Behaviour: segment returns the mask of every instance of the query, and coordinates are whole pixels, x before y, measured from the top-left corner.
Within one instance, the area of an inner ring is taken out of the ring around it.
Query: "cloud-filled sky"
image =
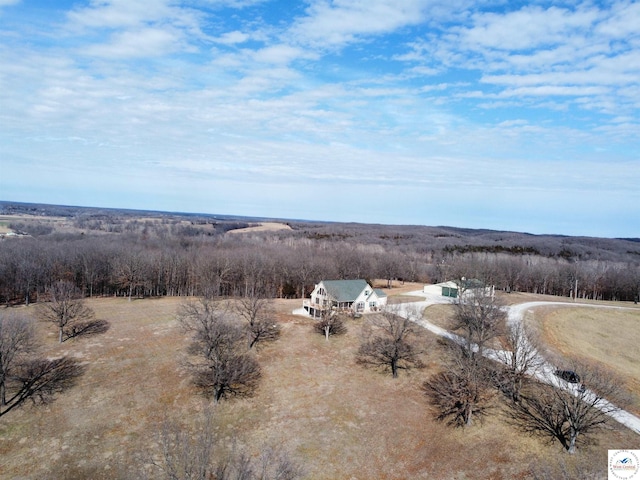
[[[640,2],[461,0],[0,0],[0,200],[370,223],[438,225],[610,237],[640,237]]]

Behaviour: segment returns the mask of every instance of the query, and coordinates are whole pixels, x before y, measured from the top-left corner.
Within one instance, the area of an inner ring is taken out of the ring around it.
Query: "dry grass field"
[[[585,362],[604,366],[619,375],[626,389],[631,395],[632,403],[629,409],[640,415],[640,354],[638,350],[640,343],[640,308],[605,308],[572,307],[558,308],[546,307],[536,310],[535,318],[544,343],[567,361]]]
[[[284,330],[281,338],[256,352],[264,372],[260,387],[253,398],[224,400],[215,410],[215,425],[222,449],[236,442],[255,456],[266,446],[286,451],[304,467],[308,479],[328,480],[333,479],[531,479],[531,468],[545,464],[552,465],[595,464],[605,476],[608,448],[640,448],[640,437],[617,426],[599,435],[597,444],[586,446],[574,456],[565,455],[560,446],[525,436],[504,422],[498,401],[494,416],[468,429],[453,429],[436,421],[419,386],[441,365],[442,346],[426,332],[419,341],[424,345],[426,369],[401,373],[399,378],[356,365],[354,356],[359,344],[362,319],[349,321],[347,334],[327,341],[312,332],[312,320],[290,314],[302,305],[300,300],[276,301],[278,320]],[[67,353],[86,362],[87,370],[76,386],[60,395],[50,406],[27,406],[0,418],[0,479],[88,479],[136,478],[144,468],[144,459],[158,452],[156,435],[165,416],[176,419],[188,427],[199,419],[207,402],[192,387],[183,366],[187,340],[175,321],[175,313],[183,298],[133,300],[107,298],[89,300],[98,317],[112,323],[108,333],[57,344],[55,330],[44,324],[37,325],[48,355]],[[390,294],[403,293],[402,287],[390,290]]]
[[[239,229],[231,230],[226,233],[232,234],[249,233],[262,232],[266,232],[284,230],[291,230],[291,228],[288,224],[273,222],[263,222],[256,226],[243,228]]]

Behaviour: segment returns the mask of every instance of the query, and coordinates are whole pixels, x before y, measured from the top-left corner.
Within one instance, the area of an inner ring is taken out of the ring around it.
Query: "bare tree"
[[[177,317],[184,329],[192,333],[193,337],[189,352],[196,356],[197,361],[189,365],[194,377],[194,382],[207,396],[211,396],[217,402],[222,398],[228,396],[250,396],[257,387],[261,374],[260,367],[256,359],[248,352],[244,343],[245,333],[237,323],[232,321],[227,306],[222,302],[209,299],[201,299],[201,301],[183,304]]]
[[[313,327],[315,331],[325,336],[326,340],[328,341],[330,336],[337,335],[341,335],[346,333],[347,329],[342,315],[331,309],[326,309],[322,311],[320,318],[316,320]]]
[[[357,362],[364,365],[369,365],[391,369],[393,378],[397,378],[399,369],[422,368],[424,365],[420,358],[421,351],[413,340],[416,334],[416,325],[411,321],[390,311],[386,311],[372,318],[363,330],[363,340],[359,348],[357,356]]]
[[[491,407],[494,394],[491,383],[491,371],[487,364],[488,360],[478,357],[470,356],[463,350],[454,347],[446,368],[424,383],[423,388],[430,401],[438,411],[437,418],[454,426],[471,426],[474,418],[484,416]]]
[[[150,459],[147,463],[159,469],[165,478],[172,480],[293,480],[301,477],[302,469],[286,452],[282,452],[266,447],[256,459],[248,455],[244,449],[234,446],[231,452],[221,452],[215,433],[212,409],[207,409],[195,432],[190,432],[176,423],[165,420],[158,435],[158,443],[161,447],[160,455]]]
[[[512,402],[509,414],[510,420],[526,432],[559,441],[568,453],[574,453],[580,441],[593,435],[611,419],[610,415],[619,409],[610,400],[617,401],[619,405],[624,401],[621,397],[619,385],[614,376],[599,370],[577,369],[576,378],[583,383],[569,383],[559,379],[556,387],[539,382],[532,382],[523,388],[518,402]]]
[[[511,326],[504,338],[504,349],[498,350],[496,354],[501,363],[497,368],[497,379],[498,387],[514,401],[519,401],[520,392],[526,379],[540,371],[544,363],[543,359],[539,354],[536,346],[537,342],[531,338],[531,334],[528,333],[522,323],[517,323]]]
[[[41,307],[39,313],[41,318],[45,321],[51,322],[58,327],[60,344],[67,339],[82,333],[90,332],[95,333],[106,331],[108,324],[104,321],[100,321],[96,324],[94,320],[94,313],[92,309],[86,306],[82,298],[79,290],[73,283],[65,281],[59,281],[46,291],[51,299]]]
[[[259,342],[266,341],[274,341],[278,339],[281,332],[281,327],[275,322],[272,300],[258,294],[252,291],[251,294],[238,300],[236,304],[236,311],[246,322],[246,330],[249,338],[248,345],[250,349]]]
[[[144,284],[147,265],[145,265],[143,252],[140,250],[130,251],[123,249],[113,259],[113,264],[112,268],[114,276],[115,283],[128,290],[128,300],[131,301],[134,291]]]
[[[27,360],[18,365],[7,383],[7,395],[5,404],[0,409],[0,416],[5,415],[10,411],[22,405],[25,401],[30,400],[35,404],[39,403],[44,404],[51,402],[54,398],[56,393],[60,393],[74,385],[78,377],[83,373],[84,369],[76,360],[66,357],[54,359],[39,358]]]
[[[478,353],[481,357],[487,343],[501,334],[504,325],[505,313],[500,303],[491,292],[484,288],[468,289],[459,298],[455,305],[456,310],[454,330],[460,330],[464,338],[468,356],[473,356]]]
[[[31,320],[25,316],[19,315],[10,315],[0,314],[0,406],[7,406],[6,391],[7,383],[12,377],[28,355],[33,352],[35,345],[34,328]]]
[[[149,458],[148,463],[159,469],[165,478],[172,480],[206,480],[218,477],[213,457],[215,446],[215,440],[211,409],[206,409],[202,421],[200,421],[196,432],[190,432],[176,423],[165,419],[157,435],[161,451],[159,458]]]

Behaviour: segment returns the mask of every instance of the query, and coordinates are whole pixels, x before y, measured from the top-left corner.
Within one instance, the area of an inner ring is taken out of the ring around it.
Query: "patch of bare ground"
[[[215,411],[215,426],[224,449],[237,441],[255,455],[266,445],[287,451],[303,465],[308,479],[530,479],[531,466],[569,461],[594,461],[605,475],[608,448],[640,448],[639,437],[622,428],[609,429],[599,439],[599,444],[586,447],[570,460],[559,446],[525,436],[506,423],[496,407],[496,415],[469,429],[452,429],[434,420],[432,412],[420,388],[424,380],[441,368],[442,348],[426,331],[419,340],[425,347],[425,369],[401,373],[399,378],[355,364],[361,325],[367,318],[348,321],[348,334],[328,340],[312,332],[312,320],[289,313],[302,304],[300,300],[276,301],[277,318],[282,326],[282,338],[259,349],[257,354],[264,371],[260,387],[253,398],[224,400]],[[87,371],[74,388],[60,395],[54,403],[43,407],[26,407],[0,418],[0,479],[91,479],[136,478],[144,463],[142,459],[159,451],[154,435],[166,414],[188,427],[199,420],[205,401],[193,388],[181,364],[188,341],[175,323],[175,311],[183,300],[175,298],[131,301],[110,298],[88,301],[98,317],[112,322],[107,334],[58,344],[48,325],[38,324],[50,355],[70,353],[87,362]]]

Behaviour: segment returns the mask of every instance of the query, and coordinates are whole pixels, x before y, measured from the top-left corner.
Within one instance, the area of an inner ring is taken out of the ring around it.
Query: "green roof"
[[[362,291],[370,288],[368,284],[365,280],[360,279],[356,280],[326,280],[322,282],[328,293],[335,301],[342,302],[351,302],[355,301]]]
[[[379,298],[386,297],[387,295],[383,290],[379,289],[374,289],[375,292]]]

